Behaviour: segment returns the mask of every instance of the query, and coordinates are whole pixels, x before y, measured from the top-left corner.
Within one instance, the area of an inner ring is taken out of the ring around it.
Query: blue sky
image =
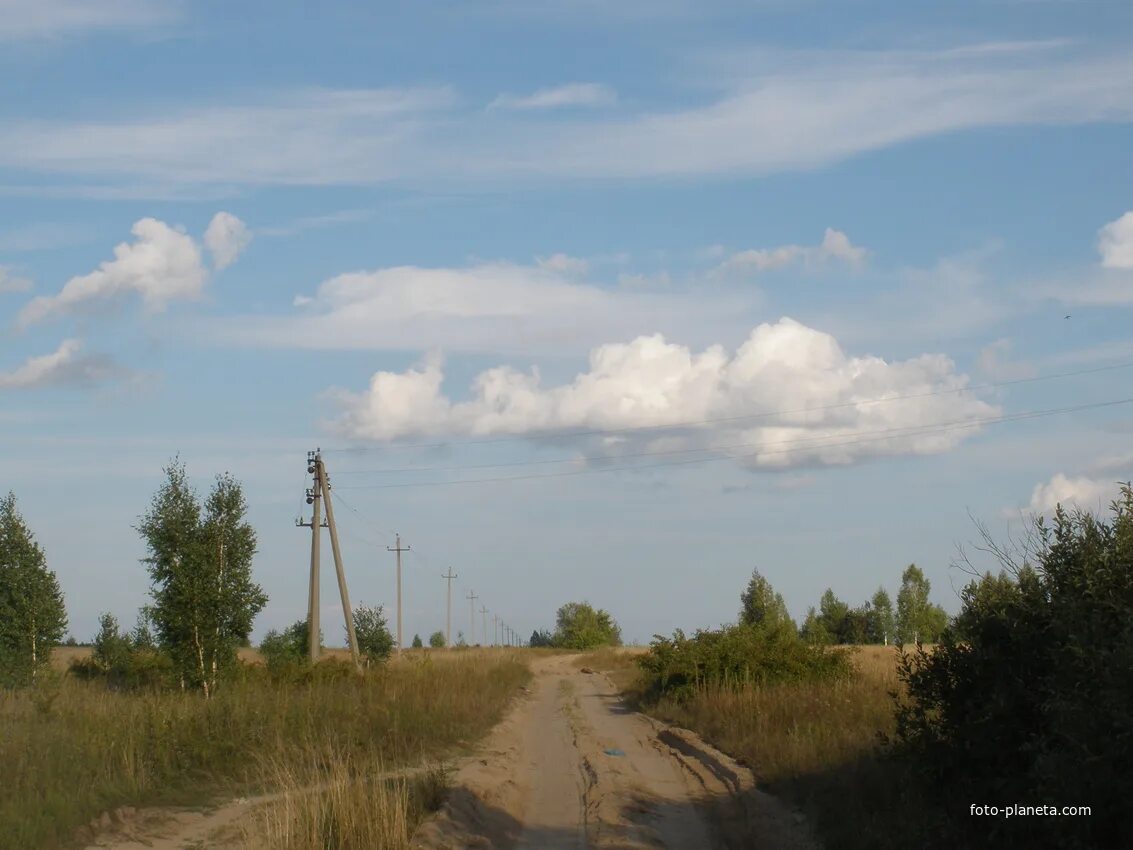
[[[393,531],[414,547],[406,559],[406,637],[444,626],[444,570],[521,633],[551,625],[558,604],[583,597],[612,611],[630,640],[732,620],[749,571],[758,566],[800,617],[828,586],[855,605],[917,561],[950,611],[965,577],[948,566],[978,519],[1003,536],[1060,499],[1095,509],[1133,475],[1131,404],[1133,364],[1133,10],[1127,3],[986,0],[941,6],[871,2],[522,2],[289,5],[120,0],[2,0],[0,17],[0,249],[0,487],[13,489],[63,583],[75,636],[88,637],[104,609],[129,623],[147,594],[135,521],[178,453],[203,492],[226,469],[245,482],[260,545],[255,571],[271,598],[256,634],[304,615],[308,536],[293,525],[304,500],[306,450],[323,446],[335,487],[352,595],[359,602],[393,604]],[[328,637],[338,640],[330,572],[325,570]]]

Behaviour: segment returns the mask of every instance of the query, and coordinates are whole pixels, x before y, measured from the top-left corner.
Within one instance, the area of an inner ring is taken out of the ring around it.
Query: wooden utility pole
[[[467,597],[470,602],[470,626],[469,641],[474,641],[475,613],[475,601],[480,598],[470,590]]]
[[[442,574],[442,578],[447,579],[446,610],[446,644],[448,648],[452,648],[451,629],[451,620],[452,616],[451,605],[451,583],[453,579],[458,577],[449,567],[448,574]]]
[[[411,546],[402,547],[399,534],[395,534],[396,544],[393,548],[387,546],[387,551],[396,552],[396,583],[397,605],[397,653],[401,655],[403,644],[402,621],[402,592],[401,569],[401,553],[404,551],[411,551]]]
[[[308,613],[309,657],[312,663],[317,662],[320,654],[319,593],[320,575],[320,547],[321,527],[329,528],[333,555],[352,657],[356,665],[361,665],[352,611],[347,588],[330,492],[329,480],[320,452],[308,452],[308,472],[314,475],[314,485],[307,493],[307,502],[313,506],[313,515],[310,525],[312,531],[311,566]],[[320,507],[325,495],[326,522],[320,521]],[[305,526],[309,524],[299,521],[298,525]]]

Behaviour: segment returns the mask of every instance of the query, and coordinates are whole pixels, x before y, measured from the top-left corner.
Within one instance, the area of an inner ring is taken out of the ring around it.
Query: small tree
[[[94,661],[104,673],[123,671],[128,664],[131,648],[130,638],[121,633],[117,619],[111,613],[102,613],[99,618],[99,631],[94,639],[92,657]]]
[[[823,646],[832,643],[832,638],[824,623],[816,612],[815,608],[812,606],[808,609],[806,618],[800,630],[800,636],[809,644]]]
[[[278,669],[291,665],[305,665],[309,658],[309,633],[308,620],[304,618],[287,627],[281,632],[273,629],[266,633],[260,645],[260,652],[269,669]],[[322,648],[323,637],[320,629],[319,641]]]
[[[354,625],[360,653],[365,657],[368,663],[382,663],[388,659],[394,648],[394,639],[388,627],[382,605],[369,607],[360,605],[354,612]]]
[[[948,617],[942,608],[929,602],[930,582],[921,570],[914,564],[910,564],[902,575],[902,583],[897,598],[896,632],[899,643],[932,643],[937,640],[948,623]]]
[[[761,575],[758,569],[754,569],[750,581],[741,595],[741,608],[739,616],[740,622],[747,625],[768,626],[790,625],[794,629],[794,624],[790,617],[783,597],[775,592],[769,581]]]
[[[887,644],[895,640],[896,629],[894,612],[890,596],[883,587],[879,587],[871,599],[873,617],[872,621],[871,638],[873,642]]]
[[[412,648],[418,649],[423,648],[424,644],[420,635],[419,634],[415,634],[411,644]]]
[[[604,645],[621,646],[620,629],[609,613],[601,609],[596,609],[587,602],[572,602],[561,607],[557,613],[554,646],[571,649],[588,649]]]
[[[433,648],[444,648],[447,643],[444,632],[438,630],[431,634],[429,638],[429,646]]]
[[[550,647],[554,646],[554,640],[553,636],[549,631],[536,629],[532,633],[528,645],[535,648],[542,647]]]
[[[62,593],[55,574],[47,568],[45,555],[18,511],[14,494],[10,493],[0,501],[0,685],[23,685],[34,681],[39,671],[49,663],[52,650],[62,639],[68,625]]]
[[[174,461],[165,469],[166,479],[138,527],[150,553],[144,560],[151,578],[152,616],[158,644],[169,653],[183,687],[201,688],[206,698],[212,696],[222,673],[236,663],[236,648],[248,639],[256,614],[266,605],[267,597],[251,577],[251,563],[256,550],[256,533],[245,520],[247,508],[240,484],[227,474],[218,477],[203,510],[188,483],[184,465]]]

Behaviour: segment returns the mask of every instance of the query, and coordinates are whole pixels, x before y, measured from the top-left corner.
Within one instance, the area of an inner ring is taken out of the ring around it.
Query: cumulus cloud
[[[0,294],[9,293],[20,293],[30,291],[32,287],[32,283],[29,279],[18,276],[12,272],[8,267],[0,266]]]
[[[617,102],[616,92],[608,86],[595,83],[572,83],[556,87],[540,89],[529,95],[501,94],[489,104],[489,109],[506,109],[521,110],[544,109],[567,107],[587,107],[610,106]]]
[[[541,268],[549,271],[567,274],[585,274],[589,268],[589,264],[585,259],[573,257],[562,253],[556,253],[548,257],[537,257],[537,265]]]
[[[243,221],[228,212],[221,211],[215,214],[204,233],[204,243],[212,256],[214,267],[219,270],[226,268],[234,262],[251,241],[252,235]]]
[[[812,265],[832,260],[837,260],[853,265],[863,261],[867,253],[864,248],[853,245],[845,233],[828,227],[821,243],[815,246],[786,245],[768,249],[750,249],[732,254],[716,270],[724,272],[763,272],[778,269],[796,263]]]
[[[154,218],[142,218],[131,227],[134,241],[121,243],[114,248],[114,259],[105,261],[88,274],[71,278],[57,295],[36,297],[20,312],[19,323],[25,327],[54,316],[78,311],[94,302],[111,301],[133,294],[140,296],[147,310],[154,312],[164,311],[172,301],[199,299],[209,276],[198,245],[191,236]],[[233,260],[241,247],[243,223],[226,213],[219,213],[211,222],[205,237],[219,269]]]
[[[1049,481],[1036,485],[1032,492],[1028,510],[1033,513],[1050,515],[1059,504],[1068,509],[1078,508],[1095,513],[1108,507],[1109,502],[1118,496],[1118,487],[1117,478],[1110,478],[1083,476],[1068,476],[1062,473],[1056,473]]]
[[[978,428],[977,420],[997,415],[999,409],[960,391],[968,381],[946,356],[929,354],[896,363],[869,356],[847,356],[833,337],[785,317],[776,323],[759,325],[733,354],[717,344],[697,353],[658,334],[600,346],[591,351],[588,369],[569,383],[545,387],[537,367],[525,373],[505,365],[484,371],[474,379],[468,401],[453,401],[442,392],[444,376],[440,360],[434,357],[405,372],[377,372],[364,392],[335,391],[334,396],[343,413],[332,425],[339,434],[356,439],[386,441],[419,436],[518,435],[538,440],[541,435],[573,430],[618,432],[589,440],[594,448],[611,455],[692,450],[731,456],[748,467],[783,468],[808,464],[845,464],[880,455],[936,453],[949,450]],[[878,398],[912,395],[921,396],[878,404]],[[941,423],[967,423],[965,427],[943,427]]]
[[[1117,269],[1133,269],[1133,210],[1102,227],[1099,233],[1098,248],[1102,258],[1102,267]]]
[[[63,341],[55,352],[30,358],[12,371],[0,371],[0,390],[26,389],[57,385],[88,385],[119,376],[125,371],[106,356],[83,354],[81,341],[74,339]]]

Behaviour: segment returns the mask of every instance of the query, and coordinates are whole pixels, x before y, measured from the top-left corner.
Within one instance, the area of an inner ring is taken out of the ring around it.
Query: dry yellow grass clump
[[[427,801],[430,792],[419,776],[391,785],[372,778],[385,772],[447,755],[478,738],[500,719],[508,702],[530,675],[518,652],[499,651],[423,653],[359,675],[351,667],[332,661],[290,679],[273,678],[261,667],[246,667],[208,702],[193,692],[113,692],[101,684],[58,675],[28,691],[0,693],[0,764],[5,765],[6,781],[0,784],[0,847],[22,848],[64,846],[71,842],[76,827],[119,805],[159,802],[201,802],[236,793],[349,786],[396,805],[398,816],[413,819],[416,801]],[[296,839],[270,845],[283,848],[388,846],[366,843],[318,844],[304,843],[295,832]],[[351,807],[334,802],[328,830],[347,826]],[[309,805],[324,805],[317,794]]]

